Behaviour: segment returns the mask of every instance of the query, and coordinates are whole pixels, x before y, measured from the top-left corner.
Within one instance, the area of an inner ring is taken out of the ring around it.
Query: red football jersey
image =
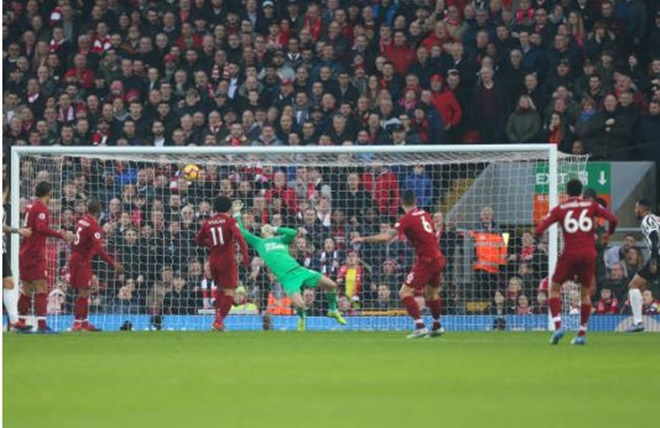
[[[235,252],[234,247],[234,241],[238,241],[243,255],[243,260],[246,265],[250,265],[247,253],[247,245],[234,218],[224,213],[220,213],[207,220],[197,234],[196,241],[197,245],[210,248],[210,257],[233,260]]]
[[[44,258],[46,254],[46,240],[48,236],[63,239],[62,233],[51,229],[49,225],[50,221],[49,208],[39,199],[35,199],[33,203],[27,207],[24,222],[24,227],[32,229],[32,235],[28,238],[24,238],[21,244],[20,253],[20,257],[40,258]]]
[[[442,256],[436,236],[434,224],[429,213],[419,208],[415,208],[400,218],[399,222],[395,226],[400,235],[404,235],[414,248],[415,254],[418,259],[434,259]]]
[[[90,261],[98,253],[105,262],[114,265],[115,261],[104,249],[102,241],[102,230],[95,218],[89,215],[84,215],[77,223],[75,229],[75,239],[72,245],[72,256],[77,255],[81,260]]]
[[[611,235],[614,231],[618,222],[615,216],[611,212],[604,208],[594,201],[585,201],[578,197],[573,197],[568,199],[563,203],[553,208],[540,225],[536,228],[535,234],[538,236],[542,235],[547,228],[555,223],[559,223],[562,230],[564,242],[564,253],[569,252],[581,252],[585,250],[595,251],[595,228],[597,224],[594,220],[597,217],[606,219],[609,223],[609,228],[608,233]]]

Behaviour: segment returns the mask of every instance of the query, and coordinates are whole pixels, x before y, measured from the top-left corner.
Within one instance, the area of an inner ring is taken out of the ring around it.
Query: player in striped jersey
[[[650,252],[650,258],[643,268],[636,274],[628,285],[629,291],[629,299],[633,315],[633,325],[627,329],[627,332],[640,332],[644,331],[644,326],[642,320],[642,309],[643,301],[642,290],[646,288],[647,284],[657,278],[660,261],[660,217],[652,213],[651,203],[641,198],[635,205],[635,213],[641,221],[641,230],[643,234]]]
[[[14,283],[13,276],[10,264],[10,255],[8,251],[8,245],[5,234],[18,234],[23,237],[29,237],[32,230],[24,228],[12,228],[7,225],[7,219],[4,205],[7,201],[8,195],[8,187],[6,182],[6,186],[3,195],[3,202],[1,214],[2,219],[3,235],[2,239],[3,261],[2,273],[3,279],[3,301],[9,320],[8,326],[10,330],[31,330],[31,326],[18,326],[18,290]]]

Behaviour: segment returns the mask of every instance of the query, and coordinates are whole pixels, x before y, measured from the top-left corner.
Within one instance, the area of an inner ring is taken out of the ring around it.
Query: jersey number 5
[[[225,243],[223,234],[222,227],[218,226],[214,227],[211,227],[210,230],[212,237],[213,242],[213,246],[224,245]]]
[[[80,235],[83,229],[80,227],[78,227],[76,231],[74,243],[73,241],[74,246],[79,244],[81,239],[81,235]]]
[[[593,225],[593,221],[587,214],[589,210],[583,209],[580,213],[577,219],[573,218],[574,211],[568,211],[564,220],[564,230],[569,233],[576,233],[578,230],[582,232],[588,232],[592,230]]]

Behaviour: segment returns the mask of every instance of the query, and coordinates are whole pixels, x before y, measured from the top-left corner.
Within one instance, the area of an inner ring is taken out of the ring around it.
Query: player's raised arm
[[[388,243],[393,240],[397,237],[397,229],[391,229],[386,232],[375,235],[363,237],[357,237],[352,239],[351,243]]]
[[[279,227],[276,229],[276,233],[283,236],[283,241],[288,244],[291,244],[295,239],[298,234],[297,230],[285,227]]]
[[[548,214],[544,219],[540,225],[536,228],[534,234],[536,238],[541,237],[546,230],[553,224],[559,220],[559,214],[558,216],[559,211],[554,207]]]
[[[246,268],[250,268],[250,261],[248,251],[247,244],[239,227],[238,226],[238,222],[233,225],[234,230],[233,231],[233,236],[235,237],[235,241],[238,242],[242,256],[243,263]]]
[[[248,245],[254,246],[258,244],[261,240],[260,238],[250,232],[245,228],[241,218],[242,216],[241,212],[243,205],[241,201],[234,201],[232,205],[232,216],[236,219],[238,228]]]
[[[610,211],[599,204],[596,204],[596,216],[602,218],[606,219],[608,222],[608,235],[612,235],[614,232],[618,224],[618,220],[614,214]]]

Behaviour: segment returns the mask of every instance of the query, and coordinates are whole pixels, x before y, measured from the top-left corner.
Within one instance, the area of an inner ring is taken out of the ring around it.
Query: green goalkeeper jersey
[[[240,216],[236,216],[238,225],[247,243],[255,249],[265,264],[278,279],[284,277],[287,273],[300,266],[298,262],[290,254],[289,247],[296,237],[298,232],[293,229],[281,227],[276,229],[277,236],[265,239],[256,236],[245,229]]]

